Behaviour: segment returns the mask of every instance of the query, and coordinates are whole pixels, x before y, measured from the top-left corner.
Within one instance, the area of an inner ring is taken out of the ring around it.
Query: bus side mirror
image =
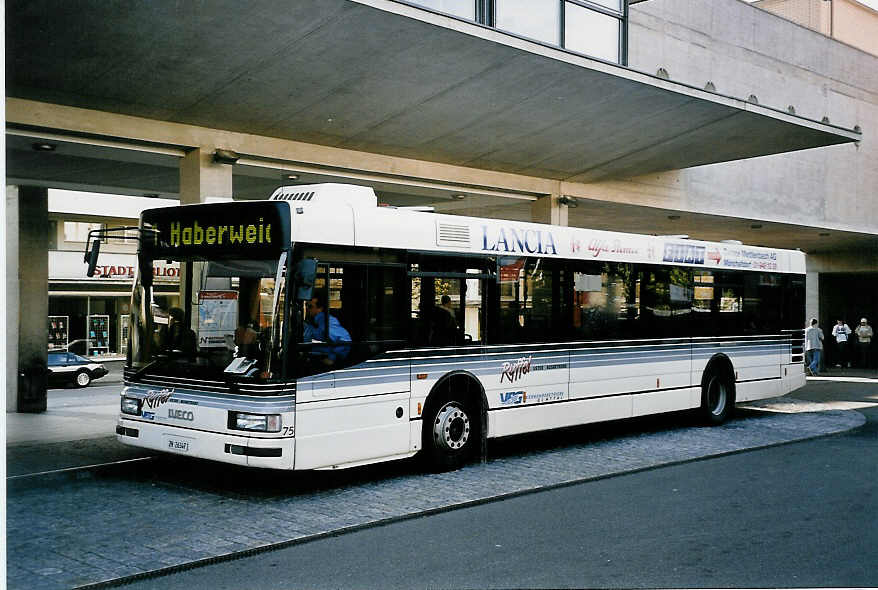
[[[145,287],[151,287],[153,283],[153,269],[151,261],[139,255],[138,258],[138,266],[141,284]]]
[[[91,250],[87,253],[86,260],[88,264],[87,275],[90,278],[94,276],[95,271],[99,255],[100,247],[100,239],[93,239]]]
[[[313,288],[316,277],[317,269],[317,260],[312,258],[307,258],[299,261],[296,266],[295,277],[295,281],[297,286],[296,295],[296,299],[300,301],[310,300],[312,297]]]

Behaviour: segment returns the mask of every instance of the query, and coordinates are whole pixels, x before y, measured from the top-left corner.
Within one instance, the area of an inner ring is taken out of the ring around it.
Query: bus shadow
[[[417,477],[430,473],[419,457],[333,471],[280,471],[232,465],[173,455],[159,455],[147,465],[142,465],[127,473],[117,473],[116,477],[178,487],[242,499],[266,499],[270,498],[304,496],[356,486],[375,484],[399,478]],[[613,441],[631,437],[704,426],[699,416],[694,411],[683,411],[565,428],[507,437],[488,441],[486,462],[550,452],[567,448]],[[751,420],[767,416],[767,412],[738,408],[732,422],[744,419]]]

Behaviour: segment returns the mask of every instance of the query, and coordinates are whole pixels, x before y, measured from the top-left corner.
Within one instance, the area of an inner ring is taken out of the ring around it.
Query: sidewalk
[[[47,410],[40,414],[6,412],[6,456],[7,478],[21,479],[25,476],[53,471],[74,469],[149,456],[149,452],[120,444],[115,437],[115,426],[119,409],[119,395],[122,385],[122,362],[106,363],[110,373],[84,389],[66,388],[49,390],[47,394]]]
[[[831,366],[827,366],[822,369],[818,377],[832,377],[851,378],[874,379],[878,380],[878,369],[863,369],[854,367],[852,368]]]

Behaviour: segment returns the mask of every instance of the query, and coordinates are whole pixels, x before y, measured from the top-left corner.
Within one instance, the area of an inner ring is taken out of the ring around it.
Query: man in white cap
[[[871,341],[873,337],[873,329],[868,323],[866,318],[862,318],[859,325],[855,331],[857,338],[857,346],[860,362],[860,368],[869,368],[871,364],[871,354],[870,356]]]

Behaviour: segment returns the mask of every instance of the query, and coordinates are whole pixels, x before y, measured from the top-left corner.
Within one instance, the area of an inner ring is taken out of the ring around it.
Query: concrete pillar
[[[189,152],[180,160],[180,205],[222,201],[232,201],[233,195],[233,165],[213,162],[213,150],[206,148],[198,148]],[[187,263],[181,263],[179,288],[180,301],[184,302],[186,298],[188,279]],[[190,327],[197,332],[198,315],[193,311],[190,320]]]
[[[180,168],[180,204],[192,204],[203,203],[209,200],[231,200],[233,196],[232,173],[233,166],[229,164],[222,164],[213,162],[213,150],[205,148],[193,149],[181,159]]]
[[[803,320],[803,326],[810,322],[810,318],[815,318],[820,319],[819,299],[819,273],[810,271],[806,273],[806,292],[805,296],[806,316]],[[823,326],[824,330],[827,328]]]
[[[48,302],[48,189],[36,187],[18,187],[16,192],[18,240],[6,240],[18,242],[17,259],[13,260],[15,267],[9,266],[6,272],[18,278],[18,311],[17,392],[15,406],[16,412],[41,412],[46,410],[46,375],[48,340],[47,330]]]
[[[540,198],[531,204],[531,218],[533,222],[565,226],[569,225],[568,218],[568,207],[559,203],[559,195],[551,194]]]
[[[19,243],[18,186],[7,186],[5,204],[5,242],[6,287],[5,291],[6,297],[5,311],[6,315],[6,391],[6,409],[10,412],[17,411],[18,380],[19,320],[19,284],[18,269]]]

